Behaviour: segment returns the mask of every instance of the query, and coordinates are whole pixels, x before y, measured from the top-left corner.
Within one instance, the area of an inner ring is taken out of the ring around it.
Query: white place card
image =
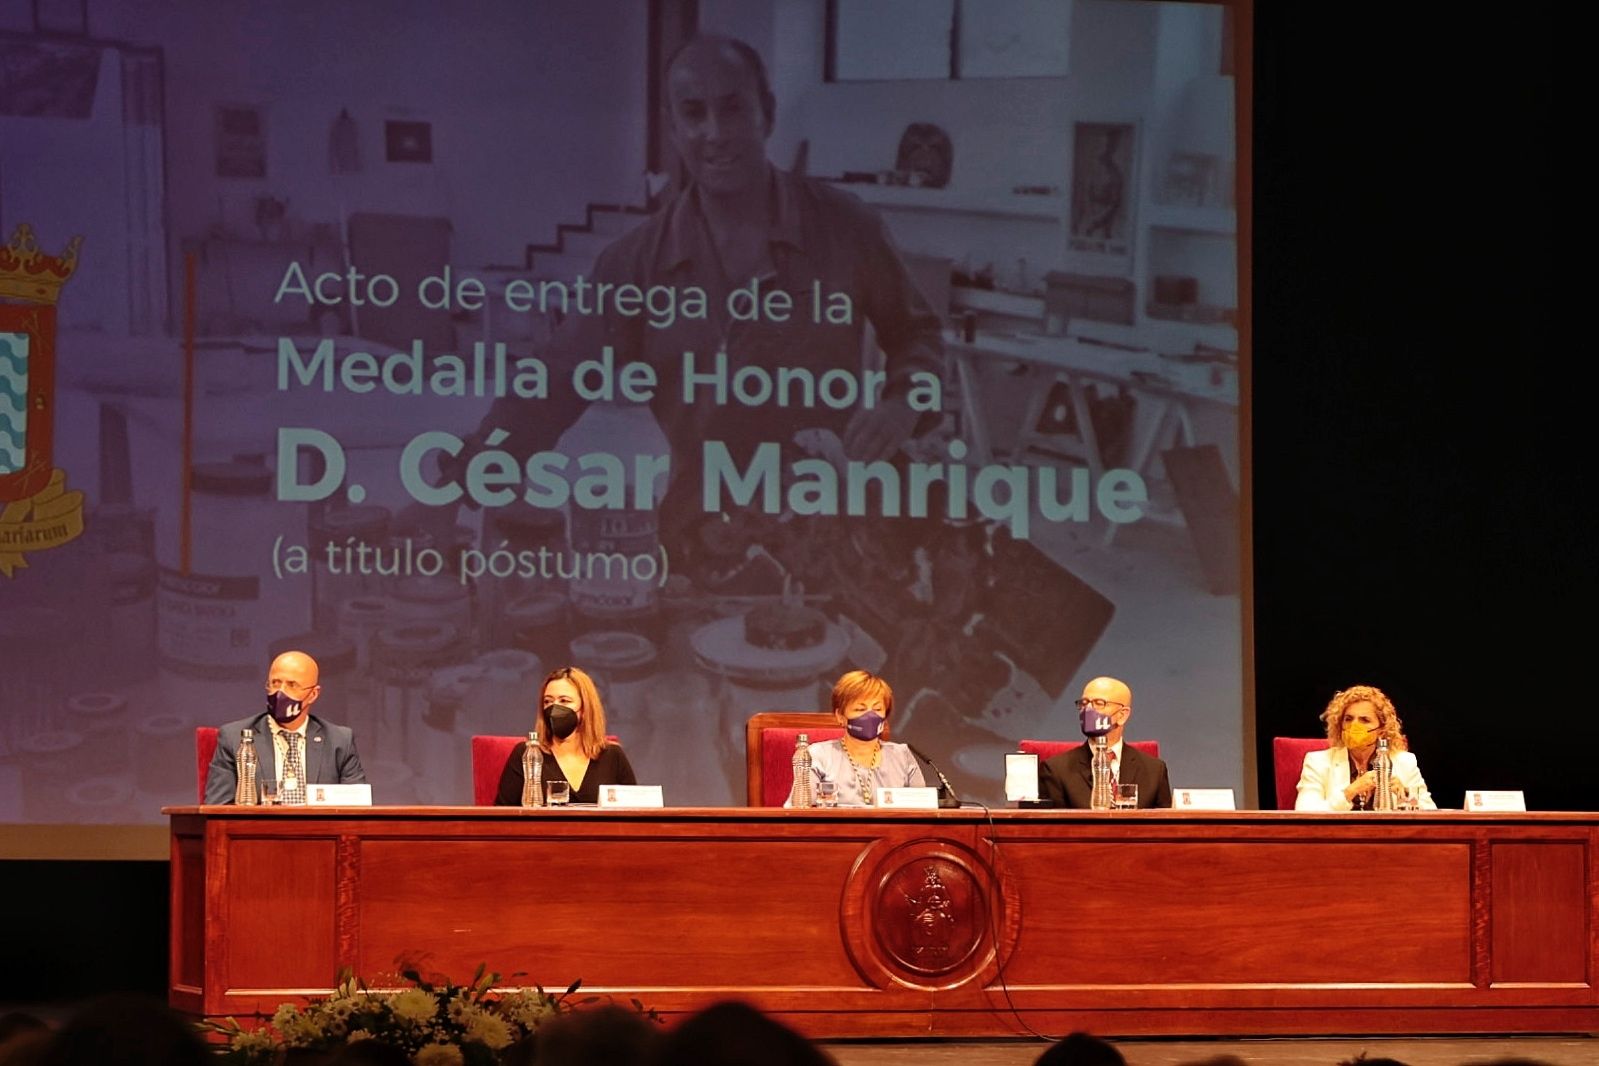
[[[1184,788],[1174,790],[1173,799],[1173,808],[1180,810],[1222,810],[1231,811],[1236,809],[1234,791],[1230,788]]]
[[[875,789],[875,806],[882,809],[938,810],[937,788],[928,787],[880,787]]]
[[[370,784],[360,784],[324,784],[306,785],[308,806],[372,806],[372,793]]]
[[[1008,802],[1033,801],[1039,799],[1038,774],[1038,757],[1036,753],[1013,752],[1005,754],[1005,797]]]
[[[601,786],[598,797],[598,806],[602,808],[664,808],[662,785],[618,785]]]
[[[1520,790],[1466,790],[1464,810],[1469,812],[1484,811],[1499,811],[1522,812],[1526,810],[1524,792]]]

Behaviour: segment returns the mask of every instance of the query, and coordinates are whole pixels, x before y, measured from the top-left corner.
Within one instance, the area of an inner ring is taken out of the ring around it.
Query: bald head
[[[1082,700],[1104,700],[1102,713],[1112,719],[1114,727],[1106,737],[1107,743],[1114,745],[1121,741],[1126,723],[1132,712],[1132,693],[1130,687],[1119,679],[1101,675],[1090,681],[1083,687]]]
[[[290,728],[298,726],[320,694],[318,665],[314,659],[304,652],[291,650],[281,654],[274,659],[269,669],[266,686],[268,692],[281,691],[301,704],[301,714],[285,725]]]

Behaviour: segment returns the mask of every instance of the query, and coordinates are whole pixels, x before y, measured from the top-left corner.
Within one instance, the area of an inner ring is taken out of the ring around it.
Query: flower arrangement
[[[415,1066],[494,1066],[505,1049],[533,1034],[541,1025],[562,1014],[599,1001],[600,996],[574,998],[582,982],[574,981],[563,993],[553,996],[537,985],[507,993],[492,992],[501,977],[480,964],[470,983],[460,986],[440,974],[424,978],[417,965],[402,961],[398,976],[410,985],[397,991],[372,989],[345,970],[333,995],[305,1006],[283,1003],[266,1024],[247,1030],[236,1019],[199,1023],[202,1031],[220,1034],[227,1040],[220,1060],[242,1066],[275,1063],[289,1050],[328,1051],[366,1039],[390,1045],[403,1052]],[[659,1017],[635,999],[631,1005],[654,1022]]]

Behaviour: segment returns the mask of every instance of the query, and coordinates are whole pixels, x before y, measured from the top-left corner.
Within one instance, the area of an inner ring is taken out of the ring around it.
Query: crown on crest
[[[31,227],[24,223],[18,225],[8,244],[0,248],[0,297],[25,301],[31,303],[52,305],[56,303],[62,286],[72,275],[78,263],[78,251],[84,239],[80,236],[73,237],[59,257],[47,255],[40,252]]]

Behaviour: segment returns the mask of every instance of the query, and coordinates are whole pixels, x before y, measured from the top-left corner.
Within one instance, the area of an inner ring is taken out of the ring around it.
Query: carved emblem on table
[[[924,869],[924,881],[918,894],[906,896],[912,931],[912,953],[918,961],[930,963],[947,959],[950,954],[952,937],[956,934],[957,919],[953,913],[950,894],[943,882],[936,866],[929,864]]]
[[[885,873],[875,900],[877,940],[888,960],[913,973],[930,976],[946,975],[966,962],[983,938],[982,895],[971,868],[949,856],[907,857],[908,861]]]
[[[995,976],[997,960],[1013,948],[1019,928],[1015,884],[994,864],[980,841],[981,852],[949,835],[874,840],[860,854],[845,887],[840,929],[844,946],[863,978],[880,989],[895,986],[947,990],[983,984]]]

